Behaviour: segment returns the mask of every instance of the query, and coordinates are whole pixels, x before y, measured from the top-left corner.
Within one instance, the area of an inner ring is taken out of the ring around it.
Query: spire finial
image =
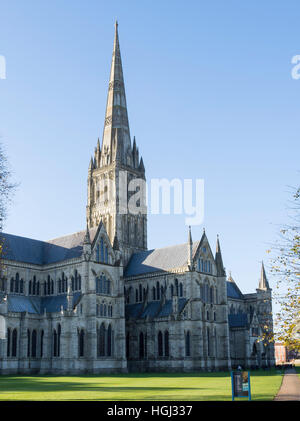
[[[232,273],[230,270],[229,273],[228,281],[231,282],[235,283],[234,279],[232,277]]]
[[[192,242],[191,227],[190,225],[188,228],[188,243],[191,244]]]
[[[217,270],[218,276],[226,276],[225,268],[224,267],[222,257],[221,249],[219,239],[219,235],[217,235],[216,250],[215,259],[217,267]]]
[[[193,258],[193,245],[191,231],[191,226],[189,226],[188,235],[188,262],[189,270],[192,270]]]
[[[217,238],[216,249],[216,253],[221,253],[220,244],[219,240],[219,236],[217,233]]]
[[[88,225],[87,223],[86,230],[84,238],[84,244],[91,244],[90,235]]]

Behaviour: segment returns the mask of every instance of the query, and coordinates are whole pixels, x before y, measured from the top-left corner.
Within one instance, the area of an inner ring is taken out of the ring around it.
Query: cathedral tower
[[[127,110],[123,72],[119,45],[118,26],[116,21],[115,28],[115,34],[105,117],[101,148],[99,138],[94,155],[91,159],[88,172],[88,189],[87,222],[89,228],[97,226],[102,219],[112,244],[117,240],[123,256],[123,264],[126,264],[133,252],[147,249],[147,219],[145,199],[145,170],[142,157],[140,159],[135,137],[132,145],[131,141]],[[133,210],[132,203],[136,204]]]

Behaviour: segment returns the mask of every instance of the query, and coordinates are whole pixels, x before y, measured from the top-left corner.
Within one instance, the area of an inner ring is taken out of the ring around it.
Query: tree
[[[2,146],[0,142],[0,257],[2,252],[3,247],[3,243],[1,238],[1,234],[3,227],[4,221],[7,215],[7,211],[8,205],[11,201],[14,190],[16,186],[11,180],[11,173],[9,168],[8,161],[3,149],[3,144]]]
[[[276,329],[274,336],[278,341],[282,342],[292,350],[300,351],[300,339],[299,335],[300,331],[300,187],[293,190],[292,204],[291,208],[292,214],[290,218],[291,223],[282,227],[278,244],[273,247],[274,256],[272,259],[272,272],[277,279],[276,283],[277,293],[274,294],[279,304],[280,311],[276,315],[275,323]]]

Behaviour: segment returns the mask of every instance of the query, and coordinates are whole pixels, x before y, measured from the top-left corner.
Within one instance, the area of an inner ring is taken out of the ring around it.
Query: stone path
[[[294,369],[287,369],[283,378],[282,384],[278,393],[274,399],[276,401],[300,401],[300,380]]]

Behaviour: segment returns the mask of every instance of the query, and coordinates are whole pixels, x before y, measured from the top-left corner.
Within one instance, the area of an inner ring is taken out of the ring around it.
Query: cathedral
[[[86,228],[73,234],[46,241],[41,241],[1,232],[3,248],[0,282],[0,374],[56,374],[150,372],[175,372],[229,370],[240,365],[244,368],[267,367],[274,365],[274,346],[259,339],[266,329],[272,332],[272,296],[263,264],[256,293],[243,294],[231,275],[227,276],[223,263],[219,237],[214,254],[204,230],[200,239],[194,241],[189,227],[186,243],[152,250],[147,250],[147,213],[141,202],[137,204],[141,211],[131,212],[124,202],[124,191],[118,187],[125,173],[127,182],[146,180],[144,164],[135,139],[131,140],[119,43],[118,26],[116,22],[113,51],[102,142],[98,141],[88,168],[87,189]],[[126,201],[131,198],[130,192],[126,191]]]

